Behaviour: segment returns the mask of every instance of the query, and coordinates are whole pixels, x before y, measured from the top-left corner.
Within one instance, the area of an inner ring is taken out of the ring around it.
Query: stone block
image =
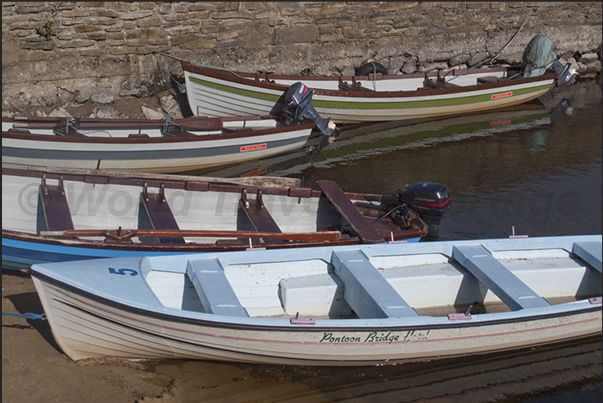
[[[144,28],[157,27],[161,26],[162,23],[159,17],[155,16],[154,17],[146,18],[137,21],[137,26],[140,28]]]
[[[105,9],[99,8],[101,9],[94,9],[90,11],[90,16],[95,17],[101,17],[116,18],[120,17],[120,15],[117,11],[113,10]]]
[[[281,38],[283,44],[294,43],[309,43],[316,42],[318,35],[318,31],[316,25],[307,24],[298,26],[284,27],[282,29],[282,34]]]
[[[20,42],[15,40],[9,40],[2,43],[2,64],[3,66],[8,64],[15,63],[19,62],[21,57],[21,49]]]

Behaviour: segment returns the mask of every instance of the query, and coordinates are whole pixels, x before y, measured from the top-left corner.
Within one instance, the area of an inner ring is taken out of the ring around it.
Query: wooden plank
[[[240,238],[274,238],[290,240],[313,242],[321,242],[338,241],[342,234],[338,231],[303,232],[301,233],[274,233],[250,231],[190,230],[163,230],[151,229],[147,230],[141,229],[122,229],[121,232],[130,234],[140,237],[173,237],[177,236],[181,237]],[[108,233],[113,233],[117,230],[107,229],[88,229],[84,230],[71,230],[41,231],[40,236],[97,237],[104,236]]]
[[[318,180],[316,183],[324,195],[338,212],[345,218],[356,232],[361,240],[365,243],[379,243],[384,242],[384,238],[372,227],[370,221],[364,217],[334,181],[328,180]]]
[[[238,299],[228,280],[225,275],[222,267],[216,259],[205,259],[201,260],[189,260],[187,266],[186,273],[193,284],[198,294],[205,312],[220,315],[237,316],[248,317],[249,315]]]
[[[280,228],[264,205],[262,199],[262,195],[261,191],[258,191],[256,199],[248,199],[246,189],[243,189],[241,197],[239,201],[240,206],[247,216],[255,229],[260,232],[277,233],[282,233]],[[268,241],[275,242],[285,242],[285,240],[276,238],[273,238]]]
[[[98,176],[108,176],[116,178],[131,179],[147,179],[160,181],[197,182],[223,183],[247,186],[279,188],[284,187],[298,188],[301,183],[301,179],[280,177],[264,177],[258,176],[254,177],[226,178],[187,175],[155,174],[139,172],[130,172],[115,170],[91,169],[63,168],[49,167],[28,167],[28,171],[38,171],[51,173]]]
[[[574,243],[572,252],[583,260],[599,272],[602,273],[602,242],[593,241],[591,242],[578,242]]]
[[[142,191],[140,197],[141,204],[144,208],[139,209],[139,226],[151,225],[149,229],[170,230],[179,230],[179,227],[167,202],[162,194],[150,194]],[[158,239],[160,243],[167,243],[182,244],[186,241],[180,236],[161,237],[161,235]]]
[[[547,307],[551,305],[547,300],[541,297],[497,260],[492,255],[488,250],[481,245],[458,245],[453,248],[452,257],[468,270],[481,282],[498,296],[510,309],[514,311],[522,309]]]
[[[404,300],[370,262],[368,258],[359,250],[351,250],[349,251],[334,251],[332,261],[336,274],[344,284],[344,299],[360,318],[419,317],[420,316],[416,310],[410,306]]]
[[[55,231],[70,230],[74,229],[72,218],[62,183],[56,186],[52,185],[47,185],[44,180],[39,188],[38,209],[38,232],[47,231]]]

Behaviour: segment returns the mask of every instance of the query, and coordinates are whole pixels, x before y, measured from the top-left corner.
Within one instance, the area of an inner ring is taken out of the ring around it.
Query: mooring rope
[[[189,63],[203,67],[218,69],[230,72],[231,73],[238,77],[241,77],[233,71],[229,69],[224,68],[205,64],[188,60],[181,58],[168,54],[158,51],[156,51],[152,53],[159,54],[164,55],[164,56],[172,58],[176,60],[189,62]]]
[[[19,317],[32,320],[46,320],[46,314],[40,314],[30,313],[18,314],[3,312],[2,313],[3,316],[10,316]]]
[[[467,69],[467,71],[451,78],[448,82],[453,80],[458,77],[466,74],[471,70],[475,69],[487,63],[492,61],[501,54],[506,47],[515,39],[523,27],[524,27],[535,8],[530,8],[524,20],[516,32],[504,46],[497,52],[492,56],[473,66]],[[450,72],[445,74],[451,73]]]

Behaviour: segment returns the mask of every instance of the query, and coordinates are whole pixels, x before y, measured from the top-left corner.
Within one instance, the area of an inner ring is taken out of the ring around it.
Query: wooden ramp
[[[452,257],[468,270],[474,276],[500,298],[510,309],[514,311],[522,309],[547,307],[551,305],[547,300],[541,297],[497,260],[492,255],[486,248],[481,245],[458,245],[453,247]]]
[[[599,272],[602,273],[602,242],[593,241],[591,242],[576,242],[574,243],[572,252],[583,260]]]
[[[407,304],[376,268],[372,265],[366,255],[359,250],[334,251],[332,259],[336,274],[344,284],[344,298],[359,318],[420,317],[416,310]]]
[[[336,211],[340,213],[343,217],[352,227],[356,232],[363,243],[381,243],[385,241],[384,239],[374,227],[372,227],[371,222],[362,215],[355,206],[334,181],[328,180],[319,180],[315,182],[325,197],[327,198]]]
[[[193,284],[198,294],[205,312],[219,315],[238,316],[248,317],[249,315],[238,299],[229,282],[220,263],[215,259],[204,259],[199,261],[189,260],[187,266],[186,273]]]

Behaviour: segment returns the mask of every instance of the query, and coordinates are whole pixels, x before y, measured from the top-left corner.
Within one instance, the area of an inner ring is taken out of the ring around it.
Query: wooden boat
[[[73,360],[110,356],[131,359],[195,359],[293,365],[377,365],[511,350],[601,334],[602,316],[601,235],[475,240],[398,244],[356,245],[189,255],[88,260],[31,266],[30,271],[57,344]]]
[[[115,172],[99,170],[53,169],[36,169],[24,170],[2,168],[2,251],[3,267],[21,269],[35,263],[111,257],[199,252],[244,250],[251,247],[274,248],[385,242],[391,240],[412,242],[428,235],[435,215],[437,221],[450,204],[450,198],[444,185],[433,184],[410,187],[401,197],[395,196],[345,193],[332,181],[319,181],[320,191],[287,185],[269,187],[265,185],[271,178],[208,179],[191,176]],[[291,178],[274,178],[279,183],[300,182]],[[434,197],[431,203],[425,197]],[[429,225],[421,217],[430,220]]]
[[[310,136],[315,123],[309,120],[299,124],[285,125],[276,117],[248,117],[204,118],[195,117],[176,120],[160,120],[73,118],[2,118],[2,166],[21,168],[26,166],[129,170],[164,173],[189,171],[277,155],[303,146]]]
[[[280,113],[283,92],[297,82],[302,82],[313,91],[312,104],[322,118],[329,118],[336,123],[349,123],[416,119],[481,112],[524,103],[542,96],[553,86],[557,76],[554,72],[539,76],[523,78],[516,69],[500,67],[470,70],[458,69],[443,77],[437,72],[424,74],[386,75],[379,73],[362,76],[296,76],[246,73],[195,65],[183,60],[182,65],[184,71],[187,96],[193,115],[212,117]]]

